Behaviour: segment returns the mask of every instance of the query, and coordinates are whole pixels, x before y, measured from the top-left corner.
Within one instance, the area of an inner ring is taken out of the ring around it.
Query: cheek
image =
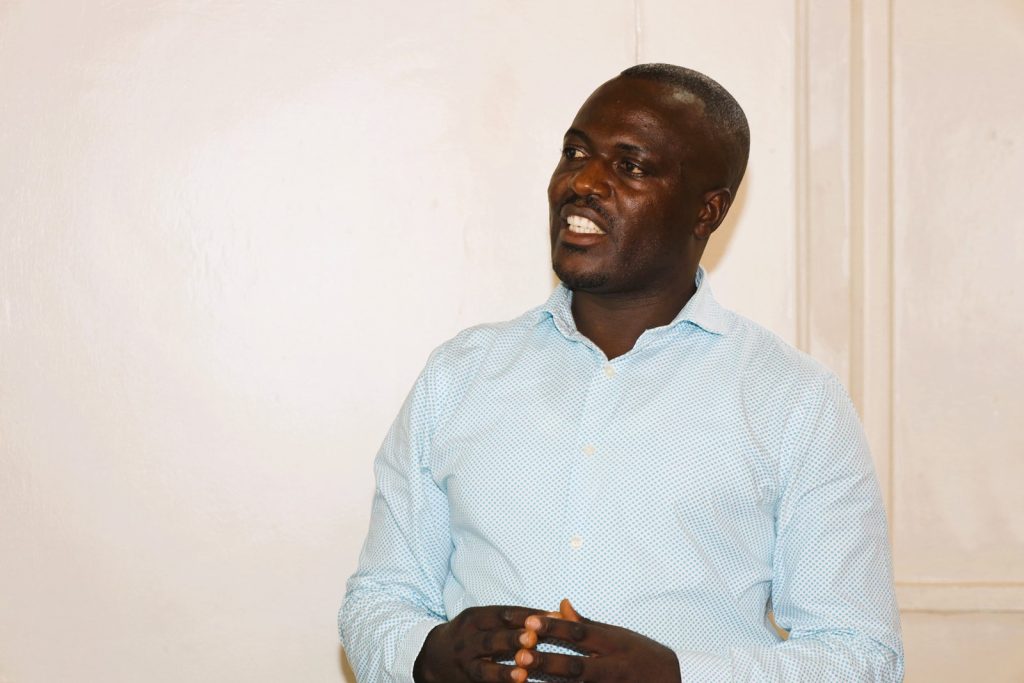
[[[565,174],[559,173],[557,170],[550,178],[547,190],[547,195],[552,214],[560,204],[567,190],[567,180]]]
[[[650,263],[676,259],[683,250],[685,229],[683,218],[677,213],[666,211],[664,206],[649,201],[637,203],[630,207],[630,223],[634,229],[630,230],[628,236],[624,235],[622,250],[625,256],[632,260]]]

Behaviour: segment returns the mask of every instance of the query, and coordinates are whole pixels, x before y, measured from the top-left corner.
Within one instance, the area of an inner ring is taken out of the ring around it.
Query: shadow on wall
[[[350,683],[356,683],[357,680],[348,660],[344,650],[339,644],[339,665],[341,676],[341,680]]]

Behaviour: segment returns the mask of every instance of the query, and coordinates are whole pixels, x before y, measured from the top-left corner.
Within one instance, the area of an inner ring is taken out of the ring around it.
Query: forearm
[[[412,668],[428,631],[445,620],[433,611],[416,604],[406,596],[397,595],[357,576],[349,582],[349,590],[339,613],[338,626],[342,644],[359,680],[386,683],[412,683]]]
[[[360,557],[358,570],[348,581],[346,594],[338,619],[341,641],[360,681],[391,683],[412,683],[412,666],[426,635],[432,627],[446,620],[442,591],[448,571],[448,560],[451,550],[447,499],[432,479],[429,469],[429,434],[432,428],[432,414],[422,406],[428,403],[425,378],[421,376],[388,434],[374,463],[377,487],[372,506],[369,530]]]
[[[834,680],[885,683],[895,683],[903,680],[903,660],[901,652],[873,639],[849,633],[832,632],[812,634],[792,639],[774,646],[737,647],[713,653],[688,651],[677,652],[682,682],[719,683],[783,683]]]
[[[685,676],[686,658],[695,667],[706,666],[708,675],[688,680],[733,681],[902,681],[903,651],[893,584],[885,513],[865,437],[849,397],[835,378],[830,376],[820,388],[819,407],[800,431],[804,438],[793,440],[793,456],[786,469],[784,491],[777,505],[771,600],[776,622],[790,633],[788,640],[774,645],[730,648],[710,655],[679,656]]]

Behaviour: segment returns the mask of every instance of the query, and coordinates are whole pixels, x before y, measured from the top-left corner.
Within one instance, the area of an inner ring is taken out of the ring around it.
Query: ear
[[[727,188],[720,188],[706,193],[703,198],[704,203],[697,215],[697,222],[694,228],[694,236],[700,240],[707,240],[724,219],[732,203],[732,192]]]

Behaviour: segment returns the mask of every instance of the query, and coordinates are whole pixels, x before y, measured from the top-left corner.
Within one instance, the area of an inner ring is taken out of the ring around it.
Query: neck
[[[572,312],[578,331],[591,340],[611,359],[628,353],[645,330],[665,325],[672,321],[696,291],[695,273],[690,273],[688,278],[681,279],[671,287],[654,292],[603,293],[575,291],[572,300]]]

